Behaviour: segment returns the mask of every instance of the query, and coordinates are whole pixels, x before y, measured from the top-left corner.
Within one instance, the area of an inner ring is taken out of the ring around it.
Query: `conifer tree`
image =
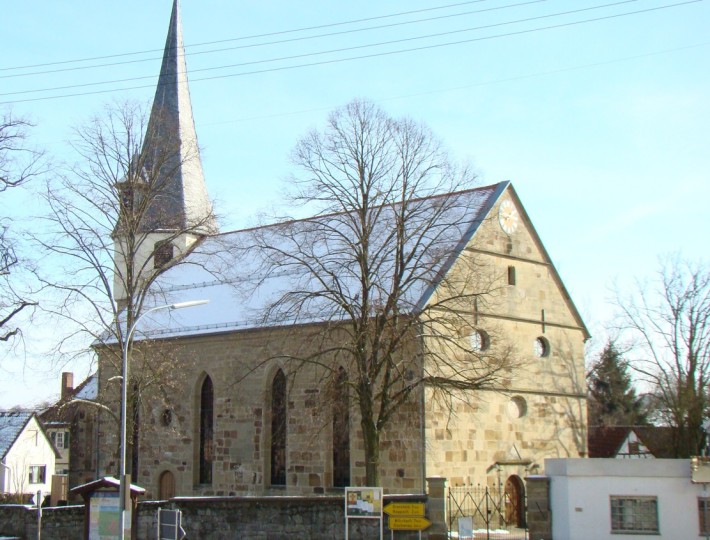
[[[643,425],[647,422],[641,399],[636,396],[636,392],[628,372],[628,364],[614,342],[609,340],[599,355],[588,375],[589,401],[589,426]]]

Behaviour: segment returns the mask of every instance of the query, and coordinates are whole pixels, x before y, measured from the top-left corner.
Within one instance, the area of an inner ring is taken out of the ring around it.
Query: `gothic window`
[[[347,383],[347,375],[344,369],[340,368],[336,376],[334,392],[333,415],[333,439],[332,443],[333,447],[333,487],[345,487],[350,485],[350,444],[349,393]]]
[[[208,375],[202,384],[200,396],[200,428],[199,439],[200,443],[199,452],[199,483],[204,484],[212,484],[212,466],[214,449],[213,432],[213,414],[214,398],[212,381]]]
[[[273,379],[271,391],[271,485],[286,485],[286,452],[287,418],[286,395],[287,391],[286,382],[286,378],[282,370],[279,370]]]

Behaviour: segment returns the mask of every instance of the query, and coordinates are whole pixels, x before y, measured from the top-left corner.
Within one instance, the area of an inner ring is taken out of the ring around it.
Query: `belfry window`
[[[286,378],[282,370],[278,370],[272,382],[271,403],[271,485],[286,485],[286,461],[287,423],[286,413],[287,409],[286,404],[287,395]]]
[[[174,249],[173,244],[167,241],[155,243],[153,256],[154,262],[154,268],[158,269],[163,267],[169,263],[173,259],[174,253]]]
[[[207,376],[202,384],[200,396],[200,429],[199,438],[200,442],[199,453],[199,483],[204,484],[212,484],[212,465],[214,453],[213,426],[213,419],[214,413],[213,408],[214,400],[213,385],[209,376]]]

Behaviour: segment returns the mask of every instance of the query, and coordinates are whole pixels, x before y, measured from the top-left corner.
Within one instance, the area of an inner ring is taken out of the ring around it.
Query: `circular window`
[[[547,339],[543,337],[538,337],[534,343],[534,352],[535,356],[540,358],[549,356],[550,351],[550,347],[549,343]]]
[[[165,409],[162,414],[162,422],[164,426],[168,426],[172,423],[173,417],[173,413],[171,409]]]
[[[485,331],[476,329],[470,336],[470,343],[472,350],[476,352],[480,352],[484,351],[488,349],[490,345],[490,340],[488,335]]]
[[[526,400],[520,396],[516,396],[511,398],[507,405],[507,415],[512,419],[516,419],[521,418],[526,415],[527,411],[527,405]]]

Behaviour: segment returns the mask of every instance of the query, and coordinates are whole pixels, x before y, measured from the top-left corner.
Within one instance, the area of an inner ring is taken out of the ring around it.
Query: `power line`
[[[221,52],[295,42],[356,33],[434,21],[443,19],[494,11],[544,2],[548,0],[529,0],[529,1],[483,9],[463,12],[388,24],[314,35],[291,38],[237,46],[186,53],[186,56],[192,56],[210,54]],[[154,61],[163,58],[159,56],[148,58],[75,67],[6,75],[0,75],[0,79],[15,78],[65,72],[109,67]],[[228,42],[249,39],[249,36],[205,43],[201,45]],[[293,30],[261,35],[266,36],[300,31],[302,30]],[[163,50],[155,50],[150,52],[163,52]],[[639,0],[625,0],[629,2],[634,2]],[[336,23],[336,25],[349,24],[347,23]],[[123,81],[110,81],[114,83]],[[5,68],[9,69],[20,69],[18,68]],[[481,2],[486,0],[475,0]],[[129,54],[139,54],[137,53],[125,53]],[[413,12],[404,12],[408,14]]]
[[[230,64],[190,70],[190,74],[254,65],[325,55],[381,46],[433,38],[515,24],[537,20],[568,15],[581,12],[610,7],[633,2],[638,0],[621,0],[614,3],[588,7],[568,11],[485,25],[463,29],[393,40],[371,44],[359,45],[309,53]],[[156,78],[155,74],[151,75],[77,84],[55,87],[0,93],[0,96],[6,96],[62,90],[136,81]]]
[[[621,17],[662,10],[703,1],[704,0],[688,0],[683,2],[628,12],[557,24],[548,26],[462,40],[393,51],[369,54],[351,57],[278,67],[224,75],[191,79],[191,83],[197,82],[289,70],[337,63],[406,53],[462,44],[526,34],[612,19]],[[136,86],[117,89],[110,89],[87,92],[42,97],[0,102],[0,104],[9,104],[56,99],[147,88],[154,88],[153,84]],[[106,84],[112,81],[102,83],[86,83],[89,84]],[[224,69],[224,67],[211,69]],[[136,78],[143,79],[148,77]]]
[[[244,36],[186,45],[185,48],[197,47],[235,41],[260,38],[312,30],[315,30],[377,20],[412,14],[419,13],[484,2],[485,0],[469,0],[471,1],[462,2],[440,6],[365,18],[326,24],[272,32],[247,36]],[[158,52],[162,52],[164,49],[148,49],[150,50],[137,51],[77,59],[52,62],[30,65],[0,68],[0,71],[16,70],[67,64],[137,55]]]
[[[371,44],[361,45],[303,54],[225,65],[199,69],[191,69],[190,74],[245,66],[249,65],[262,64],[329,54],[338,53],[361,49],[431,38],[484,29],[566,15],[586,11],[614,6],[637,1],[638,0],[624,0],[613,3],[588,7],[562,12],[486,25],[465,29],[387,41]],[[122,83],[149,79],[153,79],[157,76],[153,74],[148,76],[136,77],[69,85],[64,86],[0,93],[0,96],[5,96],[44,92],[103,85],[108,84]]]

